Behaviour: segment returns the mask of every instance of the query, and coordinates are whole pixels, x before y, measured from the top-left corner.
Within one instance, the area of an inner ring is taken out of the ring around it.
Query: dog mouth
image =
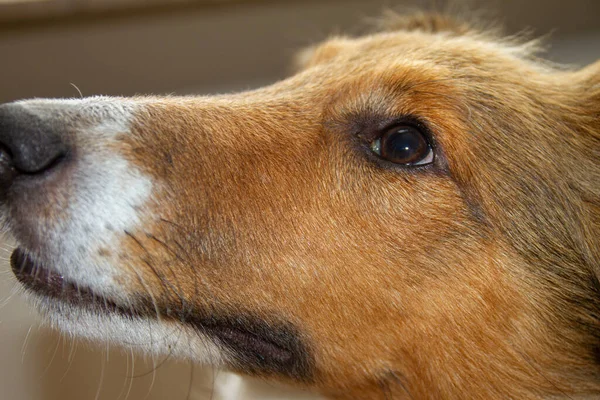
[[[310,361],[307,350],[294,329],[286,324],[271,324],[250,315],[236,315],[220,312],[210,312],[163,304],[139,296],[128,301],[129,306],[126,307],[107,297],[96,293],[89,288],[77,284],[39,263],[22,248],[16,248],[10,258],[11,267],[19,282],[28,290],[46,299],[49,304],[57,303],[66,304],[74,308],[85,309],[97,314],[118,314],[127,318],[150,318],[177,321],[213,338],[232,352],[236,361],[236,368],[247,372],[280,374],[306,380],[310,379]]]
[[[139,316],[133,309],[123,307],[105,296],[97,294],[89,288],[82,286],[70,281],[60,274],[35,261],[25,250],[18,248],[13,251],[10,258],[10,262],[13,273],[21,284],[28,290],[42,296],[52,300],[58,300],[69,305],[79,307],[83,307],[103,312],[114,312],[131,316]]]

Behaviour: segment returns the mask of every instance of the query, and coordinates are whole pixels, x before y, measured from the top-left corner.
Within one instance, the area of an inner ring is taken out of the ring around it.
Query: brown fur
[[[147,222],[145,231],[132,232],[123,263],[139,265],[144,279],[155,284],[135,289],[170,305],[231,315],[252,314],[274,324],[284,321],[294,326],[311,355],[315,373],[299,382],[334,398],[361,399],[396,398],[431,399],[530,399],[600,395],[600,243],[600,62],[578,71],[556,69],[532,57],[532,45],[515,43],[440,16],[423,14],[393,21],[393,30],[358,38],[336,38],[302,54],[300,73],[284,81],[252,92],[207,98],[155,98],[135,122],[135,140],[128,139],[129,158],[163,185],[155,207],[160,218]],[[438,154],[435,166],[427,169],[392,168],[370,159],[358,145],[388,121],[406,115],[418,118],[432,130]]]

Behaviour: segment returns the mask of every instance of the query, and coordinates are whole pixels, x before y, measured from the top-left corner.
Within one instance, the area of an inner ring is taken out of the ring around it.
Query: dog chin
[[[209,338],[197,330],[179,323],[174,319],[161,318],[157,310],[154,316],[148,305],[136,304],[135,299],[117,301],[69,281],[59,274],[38,264],[22,248],[16,248],[11,257],[11,265],[15,274],[36,307],[51,326],[73,336],[82,337],[92,341],[116,344],[151,355],[166,355],[189,359],[201,364],[222,365],[224,361],[223,351]]]
[[[116,312],[90,308],[89,306],[79,306],[72,303],[47,297],[28,290],[28,297],[40,314],[47,325],[72,337],[81,338],[94,343],[105,343],[153,357],[167,356],[182,359],[187,359],[199,364],[220,367],[225,365],[228,358],[225,351],[212,340],[196,330],[173,321],[139,316],[128,315]]]

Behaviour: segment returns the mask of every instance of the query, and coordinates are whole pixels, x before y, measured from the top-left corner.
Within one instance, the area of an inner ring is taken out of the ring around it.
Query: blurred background
[[[431,7],[433,1],[353,0],[0,0],[0,103],[28,97],[78,97],[84,95],[184,94],[226,92],[253,88],[281,79],[289,73],[290,59],[297,50],[336,33],[360,33],[386,7],[422,6]],[[283,389],[260,381],[241,386],[236,376],[166,360],[144,360],[118,350],[101,348],[62,337],[37,323],[38,318],[15,292],[8,262],[10,243],[4,243],[0,267],[0,400],[179,399],[219,399],[228,396],[224,391],[212,392],[213,382],[239,392],[239,398],[256,399],[290,398]],[[474,2],[459,8],[479,9],[504,25],[509,33],[528,31],[535,35],[547,35],[548,58],[556,62],[584,65],[600,58],[600,0],[497,0]],[[294,393],[297,399],[311,397],[306,393]]]

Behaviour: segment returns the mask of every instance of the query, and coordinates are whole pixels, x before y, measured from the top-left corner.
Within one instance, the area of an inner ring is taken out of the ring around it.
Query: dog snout
[[[68,152],[68,148],[63,136],[64,131],[57,122],[37,116],[18,104],[6,104],[0,106],[0,178],[3,186],[9,185],[16,176],[21,175],[40,176],[60,164]]]

